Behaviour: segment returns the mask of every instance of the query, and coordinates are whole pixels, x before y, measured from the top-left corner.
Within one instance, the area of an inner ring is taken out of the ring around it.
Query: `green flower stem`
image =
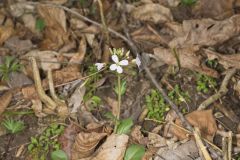
[[[116,118],[117,118],[115,122],[114,133],[116,133],[118,124],[118,122],[120,119],[121,105],[121,78],[120,74],[117,74],[118,78],[118,103],[117,114]]]

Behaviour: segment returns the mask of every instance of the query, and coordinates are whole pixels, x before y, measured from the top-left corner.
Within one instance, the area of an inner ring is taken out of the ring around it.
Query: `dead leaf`
[[[33,83],[34,82],[23,73],[21,72],[13,72],[9,74],[9,79],[8,84],[11,88],[15,88],[19,87],[20,88],[28,85],[32,85]]]
[[[192,140],[191,140],[187,142],[178,146],[177,148],[160,148],[157,153],[155,158],[153,159],[156,160],[186,160],[190,160],[194,159],[197,160],[199,156],[199,152],[195,142]]]
[[[182,28],[183,29],[179,29],[179,31],[183,31],[178,33],[179,35],[170,42],[169,45],[172,48],[187,47],[194,46],[196,45],[200,47],[203,46],[211,46],[222,43],[223,42],[240,33],[240,15],[235,15],[231,17],[222,21],[218,21],[210,19],[201,19],[187,20],[183,21]]]
[[[148,142],[148,147],[163,147],[167,146],[167,140],[163,137],[158,134],[149,132],[148,134],[149,144]]]
[[[73,106],[72,111],[71,109],[71,113],[76,113],[81,105],[83,100],[84,94],[85,96],[86,87],[81,85],[77,88],[76,88],[74,92],[69,99],[69,106]]]
[[[217,77],[219,76],[218,72],[201,64],[201,59],[200,55],[193,54],[198,50],[198,47],[194,48],[192,47],[177,49],[176,52],[177,55],[174,54],[173,50],[164,48],[162,47],[152,49],[154,50],[154,54],[158,60],[162,61],[167,64],[172,65],[178,66],[177,57],[179,60],[180,66],[184,68],[187,68],[191,70],[194,70],[203,74],[213,77]]]
[[[81,78],[81,74],[77,68],[73,66],[69,66],[67,67],[62,68],[64,69],[54,71],[53,74],[53,79],[55,86],[56,86],[70,82],[75,80],[79,78]],[[29,99],[38,99],[38,94],[37,96],[36,90],[34,85],[30,85],[32,86],[29,86],[22,88],[22,91],[24,98]],[[42,82],[42,85],[45,90],[47,90],[49,88],[48,83],[48,79],[44,79]]]
[[[117,116],[118,111],[117,108],[118,104],[117,100],[110,97],[107,97],[106,102],[107,100],[107,102],[110,106],[112,109],[112,114],[115,116]]]
[[[187,119],[189,123],[195,127],[199,128],[202,137],[205,138],[210,141],[213,141],[213,137],[214,137],[217,130],[217,127],[216,122],[212,113],[212,110],[204,110],[202,111],[194,111],[186,115],[186,119]],[[187,133],[183,130],[179,128],[173,126],[171,127],[170,128],[170,132],[172,133],[181,140],[187,138]],[[178,118],[175,123],[180,126],[182,126],[181,122]]]
[[[113,134],[109,136],[106,141],[99,149],[96,154],[97,155],[90,159],[93,160],[122,160],[124,156],[128,141],[129,137],[128,136],[123,134],[122,135],[114,134]]]
[[[214,0],[198,0],[195,5],[193,5],[192,9],[192,13],[198,18],[211,18],[219,20],[224,20],[222,19],[228,18],[234,14],[234,11],[233,6],[234,0],[227,0],[229,1],[223,0],[218,0],[217,2]]]
[[[24,26],[28,28],[31,32],[35,33],[39,33],[38,32],[36,28],[36,17],[33,16],[33,14],[24,14],[22,17],[22,21],[24,22]]]
[[[0,46],[10,37],[14,34],[14,28],[13,28],[14,26],[12,21],[9,17],[4,24],[5,25],[0,25]]]
[[[87,43],[85,37],[83,36],[80,42],[78,50],[78,54],[77,52],[70,60],[70,63],[81,63],[83,60],[85,56],[87,47]]]
[[[56,57],[60,54],[58,52],[52,51],[43,51],[33,50],[24,55],[24,57],[35,57],[35,58],[40,60],[40,67],[45,71],[50,70],[48,69],[54,70],[58,69],[62,66],[60,65],[62,64],[58,63],[58,58]]]
[[[38,12],[40,15],[44,20],[46,24],[46,26],[44,32],[45,38],[41,44],[41,48],[47,50],[47,49],[52,50],[56,50],[58,49],[69,41],[69,35],[67,31],[66,18],[66,16],[64,10],[56,7],[52,7],[44,5],[39,5],[37,8]]]
[[[94,151],[96,147],[100,141],[101,140],[108,134],[104,133],[95,133],[97,132],[87,133],[82,132],[78,134],[73,145],[72,152],[72,160],[77,160],[81,158],[89,157]]]
[[[141,129],[141,126],[138,126],[138,125],[134,127],[131,132],[131,136],[133,140],[134,141],[139,144],[146,145],[147,145],[148,141],[148,138],[143,136],[143,135],[140,129]]]
[[[235,54],[225,55],[215,52],[217,51],[213,51],[206,49],[204,49],[204,53],[207,55],[209,60],[214,60],[214,59],[218,60],[218,63],[222,64],[225,69],[234,68],[240,69],[240,63],[239,65],[240,58],[240,54]]]
[[[79,127],[73,123],[72,123],[66,127],[63,134],[59,137],[59,142],[61,145],[63,151],[65,151],[65,152],[68,156],[69,160],[70,160],[72,156],[71,152],[72,154],[72,147],[74,143],[76,135],[77,135],[77,133],[81,131]]]
[[[5,92],[0,98],[0,115],[3,113],[10,103],[12,99],[12,95],[13,96],[11,92],[9,91],[7,92]]]
[[[15,36],[10,38],[4,42],[4,46],[8,48],[14,53],[19,55],[31,50],[33,48],[33,44],[32,44],[31,40],[20,40],[19,37],[17,37]]]
[[[135,8],[132,12],[132,16],[136,19],[143,21],[147,21],[152,22],[156,24],[163,23],[171,21],[173,21],[173,17],[171,13],[170,9],[167,8],[159,4],[153,3],[148,3],[143,5],[142,5]]]

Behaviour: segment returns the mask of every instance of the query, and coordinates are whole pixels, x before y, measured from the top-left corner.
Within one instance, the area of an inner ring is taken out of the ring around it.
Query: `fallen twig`
[[[229,81],[234,74],[236,73],[236,69],[234,67],[233,69],[229,69],[227,72],[225,77],[220,87],[219,91],[215,94],[211,96],[203,102],[202,102],[198,108],[198,110],[202,110],[206,109],[209,105],[213,103],[220,98],[225,95],[228,91],[227,84],[228,86]]]

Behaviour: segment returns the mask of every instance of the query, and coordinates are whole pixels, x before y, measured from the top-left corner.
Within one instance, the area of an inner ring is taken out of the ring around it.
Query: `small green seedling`
[[[187,91],[184,92],[184,90],[183,92],[179,85],[175,85],[173,90],[171,90],[168,94],[169,98],[174,101],[175,104],[178,105],[179,105],[183,102],[185,102],[190,101],[190,97]]]
[[[190,6],[196,3],[198,1],[196,0],[181,0],[181,4],[188,6]]]
[[[2,124],[8,131],[9,133],[14,134],[18,133],[24,130],[25,127],[23,122],[21,121],[16,121],[12,119],[7,119],[3,121]]]
[[[197,91],[199,92],[208,93],[210,89],[215,89],[215,88],[217,85],[217,83],[215,79],[211,77],[205,75],[197,74]]]
[[[144,146],[135,144],[133,144],[129,146],[126,151],[124,158],[124,160],[141,160],[145,153],[145,150]]]
[[[163,96],[157,91],[153,89],[152,89],[150,93],[150,94],[145,97],[146,104],[148,111],[147,117],[153,119],[160,121],[163,121],[164,119],[165,113],[170,109],[169,105],[165,103]]]
[[[51,153],[51,160],[68,160],[68,158],[65,152],[61,150],[57,150]]]
[[[108,113],[105,113],[105,117],[111,120],[115,123],[116,127],[116,132],[114,133],[119,134],[128,134],[130,132],[133,125],[134,124],[132,119],[130,118],[120,120],[110,112],[106,112]]]
[[[0,73],[1,79],[5,81],[9,80],[9,74],[13,72],[17,72],[21,70],[22,66],[16,59],[15,57],[10,56],[6,56],[4,59],[4,63],[0,65]]]
[[[58,136],[63,133],[64,129],[64,126],[57,124],[52,124],[38,137],[31,137],[31,142],[28,146],[28,150],[32,158],[38,160],[46,159],[47,155],[48,155],[49,151],[56,151],[60,150],[60,145],[58,142]]]
[[[216,69],[218,65],[218,60],[214,59],[215,60],[207,60],[206,63],[207,66],[213,69]]]
[[[39,19],[36,20],[36,22],[35,26],[37,30],[41,32],[42,31],[43,31],[45,27],[45,23],[44,19],[39,18]]]

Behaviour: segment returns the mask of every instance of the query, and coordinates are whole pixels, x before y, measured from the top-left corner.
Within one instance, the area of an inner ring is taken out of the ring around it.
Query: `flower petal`
[[[115,54],[113,55],[112,56],[112,60],[116,63],[120,62],[119,61],[119,59],[117,55]]]
[[[123,66],[127,66],[128,64],[128,60],[123,60],[118,63]]]
[[[116,70],[118,66],[116,64],[112,64],[111,66],[110,64],[110,70],[114,71],[115,70]]]
[[[95,67],[96,66],[98,71],[99,71],[104,67],[105,63],[95,63]]]
[[[117,66],[117,71],[120,75],[123,71],[123,70],[121,66]]]
[[[136,58],[136,63],[139,68],[141,64],[141,61],[138,55]]]

